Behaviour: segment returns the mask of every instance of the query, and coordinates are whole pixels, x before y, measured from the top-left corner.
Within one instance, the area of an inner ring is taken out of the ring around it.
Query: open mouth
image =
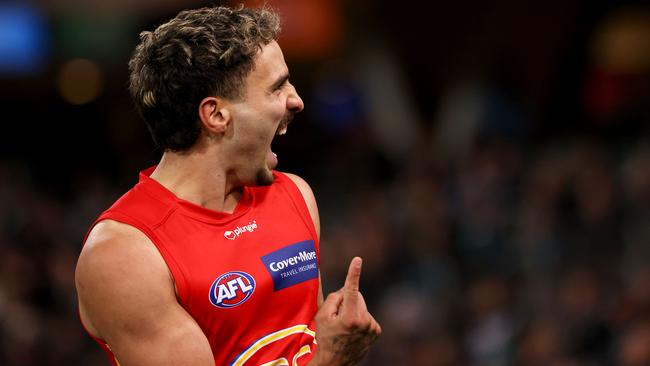
[[[288,128],[289,120],[285,119],[279,125],[276,131],[275,136],[282,135],[286,134]]]
[[[276,131],[275,135],[277,136],[286,134],[288,126],[291,122],[293,119],[293,113],[289,113],[286,117],[282,119]]]
[[[289,125],[294,115],[290,114],[282,119],[275,133],[274,137],[276,136],[285,135],[287,131]],[[275,168],[278,163],[277,155],[274,151],[269,151],[270,153],[267,158],[268,164],[271,169]]]

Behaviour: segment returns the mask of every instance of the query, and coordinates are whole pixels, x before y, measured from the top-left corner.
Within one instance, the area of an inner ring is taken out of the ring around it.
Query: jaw
[[[287,131],[287,127],[291,119],[286,117],[279,121],[279,123],[274,135],[271,137],[270,141],[265,142],[266,147],[266,151],[264,154],[263,161],[253,173],[251,185],[260,186],[266,186],[272,184],[274,180],[273,171],[279,163],[277,154],[272,151],[272,144],[275,138],[275,137],[284,135]],[[253,164],[249,159],[248,167],[250,170]],[[259,161],[256,158],[255,161]]]

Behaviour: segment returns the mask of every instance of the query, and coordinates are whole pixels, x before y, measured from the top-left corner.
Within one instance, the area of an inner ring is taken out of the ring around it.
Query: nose
[[[287,109],[293,112],[293,113],[297,113],[303,110],[304,108],[304,104],[293,85],[291,85],[291,92],[288,97],[287,100]]]

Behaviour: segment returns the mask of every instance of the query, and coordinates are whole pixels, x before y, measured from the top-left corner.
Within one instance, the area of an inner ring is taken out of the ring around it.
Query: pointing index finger
[[[349,267],[347,275],[344,286],[346,292],[359,292],[359,284],[361,273],[362,263],[362,259],[359,257],[354,257],[351,261]]]

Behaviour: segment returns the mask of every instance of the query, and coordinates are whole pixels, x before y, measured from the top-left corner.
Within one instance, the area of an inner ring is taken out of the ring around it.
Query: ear
[[[206,97],[201,102],[199,106],[199,116],[204,128],[213,133],[220,134],[224,134],[230,122],[230,113],[224,100],[216,97]]]

